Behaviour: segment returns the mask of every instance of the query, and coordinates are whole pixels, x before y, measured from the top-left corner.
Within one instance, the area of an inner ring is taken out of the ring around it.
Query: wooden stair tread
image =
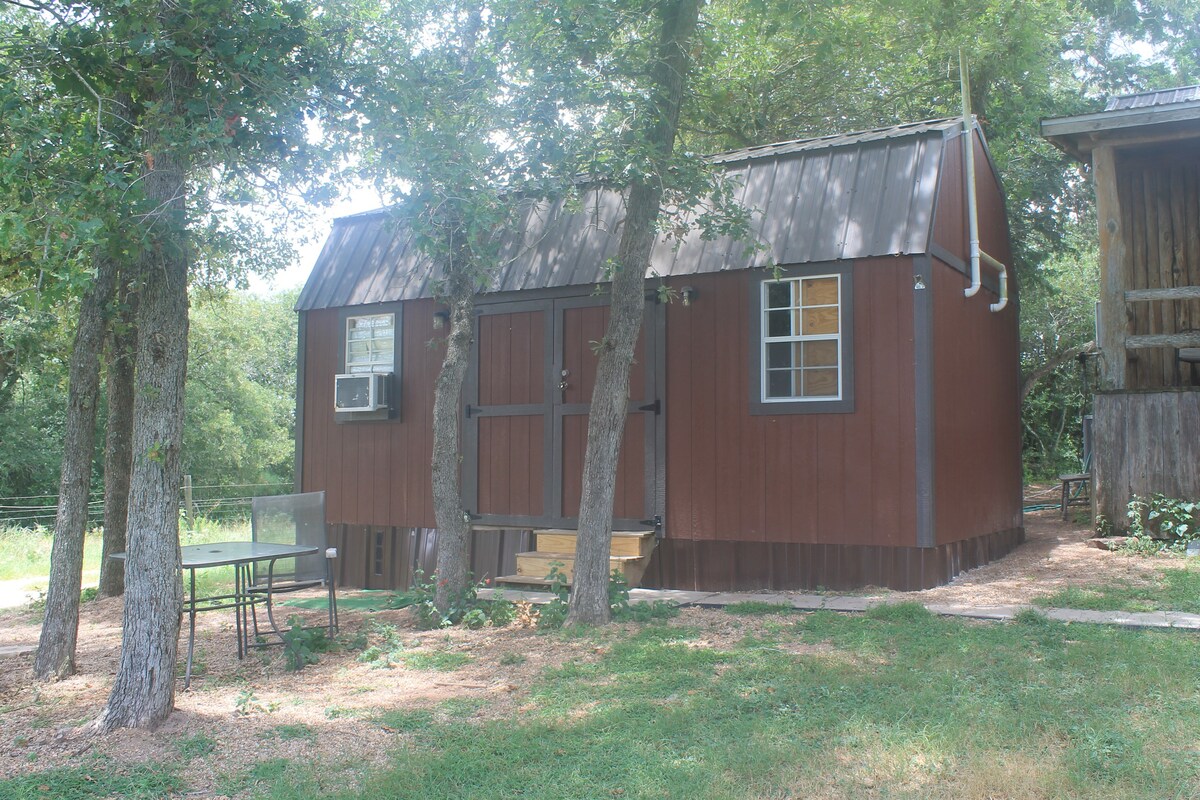
[[[543,578],[538,578],[527,576],[513,575],[515,576],[508,576],[498,577],[494,579],[494,583],[499,584],[529,585],[534,586],[543,586],[547,587],[552,586],[554,582]],[[570,585],[570,581],[562,581],[566,585]]]
[[[544,560],[554,560],[568,562],[573,562],[576,556],[574,553],[562,553],[539,551],[529,551],[516,554],[519,557],[525,557],[536,558]],[[641,559],[643,556],[627,555],[609,555],[609,561],[635,561]]]
[[[646,530],[644,531],[612,531],[612,537],[617,538],[631,537],[642,538],[655,534],[655,530]],[[536,535],[543,534],[554,535],[577,536],[579,531],[570,529],[533,529],[532,532]]]

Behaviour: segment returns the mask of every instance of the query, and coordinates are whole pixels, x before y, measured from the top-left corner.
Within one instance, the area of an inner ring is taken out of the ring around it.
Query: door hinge
[[[464,408],[464,416],[466,419],[470,419],[472,415],[477,409],[468,403]]]
[[[652,412],[656,415],[661,414],[661,403],[660,399],[656,399],[653,403],[648,404],[637,407],[639,411]]]

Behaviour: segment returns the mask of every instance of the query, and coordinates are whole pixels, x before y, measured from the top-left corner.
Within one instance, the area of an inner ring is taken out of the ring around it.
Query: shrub
[[[1129,502],[1127,512],[1131,540],[1127,549],[1137,552],[1158,552],[1164,550],[1183,551],[1188,543],[1200,537],[1200,526],[1197,522],[1197,515],[1200,510],[1200,502],[1171,498],[1158,493],[1148,499],[1135,495]]]

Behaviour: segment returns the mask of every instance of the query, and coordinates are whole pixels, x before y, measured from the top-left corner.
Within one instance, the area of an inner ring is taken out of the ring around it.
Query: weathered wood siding
[[[751,416],[749,406],[751,376],[750,293],[762,275],[743,271],[671,280],[671,287],[695,286],[698,295],[689,306],[672,302],[667,311],[666,423],[667,427],[666,533],[669,540],[856,545],[915,546],[914,428],[911,258],[859,260],[853,266],[855,412]],[[680,560],[679,574],[672,570],[662,578],[682,587],[707,581],[690,570],[725,572],[730,566],[716,553],[712,558]],[[744,556],[761,564],[755,569],[770,570],[771,549],[764,546],[758,556]]]
[[[339,424],[334,417],[333,383],[341,362],[338,308],[304,312],[306,331],[304,360],[301,485],[302,491],[327,491],[327,519],[334,524],[432,528],[435,524],[432,503],[431,476],[433,386],[441,364],[443,348],[428,345],[444,336],[435,329],[433,315],[436,306],[432,300],[406,301],[402,318],[402,374],[396,377],[401,405],[398,418],[384,421],[359,421]],[[370,313],[370,306],[363,306],[363,313]]]
[[[1116,180],[1124,247],[1124,287],[1131,290],[1200,286],[1200,144],[1189,142],[1145,149],[1120,150],[1116,156]],[[1179,362],[1174,347],[1129,350],[1125,386],[1128,390],[1200,386],[1200,366]],[[1127,305],[1127,332],[1132,335],[1168,334],[1200,331],[1200,299],[1134,302]]]
[[[1127,504],[1133,495],[1148,497],[1156,493],[1175,498],[1200,499],[1200,390],[1101,393],[1095,396],[1094,417],[1095,460],[1093,465],[1094,509],[1118,530],[1125,530]]]

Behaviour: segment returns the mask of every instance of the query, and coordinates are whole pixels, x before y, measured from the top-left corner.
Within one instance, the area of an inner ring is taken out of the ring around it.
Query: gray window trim
[[[403,388],[402,372],[403,314],[403,301],[359,306],[350,306],[339,309],[338,322],[338,341],[337,374],[346,374],[346,341],[347,321],[353,317],[368,316],[382,314],[393,314],[395,322],[393,349],[393,369],[389,389],[389,408],[376,411],[366,411],[356,412],[334,411],[335,421],[339,423],[350,422],[392,420],[400,419],[401,395]],[[332,375],[327,379],[333,381]]]
[[[751,270],[749,298],[750,306],[750,351],[749,369],[750,414],[755,415],[815,414],[828,413],[852,413],[854,409],[854,355],[853,338],[854,324],[853,261],[840,261],[779,268],[777,272],[770,270]],[[764,402],[761,397],[762,377],[762,287],[764,283],[780,279],[809,277],[836,274],[840,279],[840,325],[842,330],[839,360],[841,366],[842,396],[836,400],[813,400],[774,402]]]

